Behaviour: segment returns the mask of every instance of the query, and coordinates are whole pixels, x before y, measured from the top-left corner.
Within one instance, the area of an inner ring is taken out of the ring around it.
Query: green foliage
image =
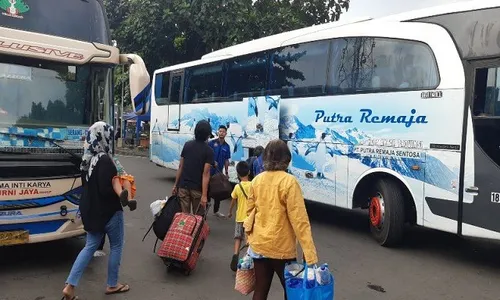
[[[9,6],[10,8],[10,4],[8,0],[0,0],[0,7],[2,10],[6,10]]]
[[[338,20],[341,13],[349,9],[349,0],[159,0],[104,0],[113,36],[117,40],[121,53],[136,53],[144,59],[150,73],[159,68],[179,63],[198,59],[204,54],[225,47],[262,37],[286,31]],[[121,88],[119,76],[123,76],[121,68],[117,68],[115,79],[115,94],[121,100]]]
[[[121,104],[122,94],[122,89],[123,87],[123,91],[124,105],[126,107],[130,105],[131,105],[130,94],[127,70],[125,68],[125,72],[123,72],[123,68],[124,67],[120,66],[115,68],[114,73],[114,102],[118,104]]]
[[[29,10],[29,6],[25,4],[23,0],[17,0],[14,6],[19,12],[19,13],[23,13],[28,11]],[[11,5],[9,1],[10,0],[0,0],[0,8],[4,10],[7,10]]]
[[[19,12],[19,13],[23,13],[28,11],[29,9],[29,7],[25,4],[23,0],[17,0],[17,2],[15,4],[15,8],[17,8]]]

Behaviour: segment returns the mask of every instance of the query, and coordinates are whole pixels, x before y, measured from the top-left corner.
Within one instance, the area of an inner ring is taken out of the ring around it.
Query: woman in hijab
[[[86,244],[77,257],[66,281],[66,285],[63,291],[63,300],[73,300],[78,298],[73,293],[84,271],[98,248],[105,234],[109,236],[110,248],[110,253],[108,265],[108,276],[106,294],[120,293],[129,291],[130,287],[126,284],[118,284],[118,276],[122,253],[124,237],[124,221],[122,205],[119,197],[115,192],[112,185],[112,180],[117,174],[117,169],[111,157],[111,148],[110,143],[114,137],[112,126],[104,122],[96,122],[89,129],[86,139],[86,144],[81,166],[83,191],[81,201],[79,206],[84,227],[87,233]]]

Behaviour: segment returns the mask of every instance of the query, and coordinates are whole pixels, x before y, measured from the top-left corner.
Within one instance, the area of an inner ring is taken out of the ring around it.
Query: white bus
[[[96,121],[101,120],[113,124],[113,67],[120,64],[130,64],[130,85],[138,115],[146,112],[145,97],[149,87],[150,79],[142,59],[136,55],[121,55],[110,39],[110,32],[102,0],[71,1],[57,0],[10,0],[0,2],[0,233],[0,246],[42,242],[72,237],[84,234],[78,208],[82,190],[79,167],[87,128]]]
[[[157,70],[154,74],[151,109],[151,160],[158,165],[174,169],[178,166],[179,154],[184,142],[192,138],[195,123],[203,118],[209,120],[215,132],[219,125],[228,125],[228,141],[232,150],[232,165],[249,157],[257,145],[265,146],[270,139],[279,138],[287,142],[293,157],[289,169],[300,181],[306,199],[348,209],[360,208],[369,209],[369,221],[374,239],[383,246],[392,246],[401,241],[406,223],[469,236],[499,239],[500,234],[500,45],[500,1],[467,1],[376,19],[364,19],[326,24],[285,33],[252,41],[210,53],[198,60]],[[235,169],[231,167],[230,178],[236,182]]]

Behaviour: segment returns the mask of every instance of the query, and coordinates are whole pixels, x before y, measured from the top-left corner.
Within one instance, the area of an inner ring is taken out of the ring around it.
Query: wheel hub
[[[377,195],[377,196],[371,198],[369,209],[370,221],[371,225],[375,227],[379,228],[383,225],[385,214],[385,204],[381,195]]]

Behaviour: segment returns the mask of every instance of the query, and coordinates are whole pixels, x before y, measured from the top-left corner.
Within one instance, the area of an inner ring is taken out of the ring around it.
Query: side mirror
[[[150,77],[143,60],[140,56],[133,54],[127,54],[123,55],[120,55],[120,63],[130,65],[129,72],[129,79],[130,93],[132,105],[134,112],[138,115],[143,115],[147,113],[149,109],[149,97],[151,85],[150,84]]]

